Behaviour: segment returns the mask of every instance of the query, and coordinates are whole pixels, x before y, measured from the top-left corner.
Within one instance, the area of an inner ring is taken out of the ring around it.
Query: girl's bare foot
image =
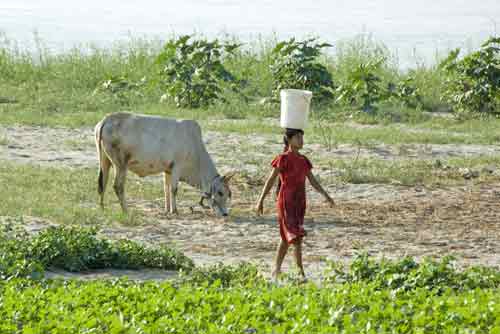
[[[278,280],[278,279],[281,275],[282,274],[281,270],[274,270],[272,273],[272,277],[274,280]]]
[[[299,282],[301,284],[307,283],[308,280],[307,279],[304,271],[302,270],[300,270],[299,273],[300,277]]]

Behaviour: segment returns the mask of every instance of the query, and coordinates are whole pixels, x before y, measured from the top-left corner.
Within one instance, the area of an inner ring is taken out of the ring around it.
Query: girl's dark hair
[[[283,152],[287,152],[289,148],[289,140],[291,140],[295,135],[300,134],[304,135],[304,131],[300,129],[285,128],[285,132],[283,138],[284,148]],[[278,182],[277,190],[276,191],[276,195],[278,195],[281,187],[281,179],[279,179]]]

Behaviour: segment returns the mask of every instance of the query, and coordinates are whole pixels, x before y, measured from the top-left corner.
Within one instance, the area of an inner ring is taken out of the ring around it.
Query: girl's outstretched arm
[[[324,189],[316,178],[312,173],[313,172],[309,172],[307,176],[310,182],[314,189],[324,196],[328,203],[333,207],[335,204],[334,200],[330,197],[330,196]]]
[[[262,215],[263,213],[263,204],[265,197],[266,197],[273,186],[279,174],[279,169],[274,167],[266,182],[263,189],[256,206],[256,211],[258,215]]]

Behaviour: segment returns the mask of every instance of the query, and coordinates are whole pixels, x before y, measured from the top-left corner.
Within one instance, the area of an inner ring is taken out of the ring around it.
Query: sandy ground
[[[5,127],[0,125],[0,159],[21,163],[34,163],[46,166],[83,167],[92,167],[97,165],[97,157],[95,147],[93,129],[89,128],[74,129],[58,128],[30,127],[25,126]],[[373,158],[385,160],[410,159],[437,159],[475,157],[490,155],[500,155],[500,146],[484,145],[448,144],[444,145],[430,144],[372,145],[368,147],[359,147],[355,145],[343,144],[336,145],[331,151],[319,144],[306,144],[304,151],[305,155],[314,151],[314,158],[324,159],[348,158],[358,156],[362,158]],[[223,169],[227,167],[236,168],[244,168],[248,173],[262,168],[261,159],[270,159],[273,155],[282,150],[281,136],[261,135],[254,135],[250,136],[212,132],[205,132],[204,137],[207,148],[214,158]]]
[[[377,257],[396,258],[405,255],[417,257],[455,255],[460,266],[474,264],[500,266],[500,184],[469,184],[465,186],[434,189],[422,187],[402,187],[390,185],[332,185],[328,187],[337,201],[337,207],[331,210],[324,205],[316,193],[309,192],[309,206],[306,221],[307,235],[304,246],[306,270],[312,276],[319,276],[328,259],[348,262],[355,252],[364,250]],[[192,212],[187,208],[192,204],[180,199],[181,213],[177,216],[166,215],[163,211],[161,199],[151,202],[130,198],[132,208],[145,212],[147,223],[132,227],[117,225],[103,228],[102,233],[110,238],[128,238],[152,244],[166,243],[174,245],[194,259],[197,264],[232,263],[251,261],[263,266],[268,273],[279,238],[272,200],[268,200],[266,216],[257,218],[251,210],[261,186],[255,185],[250,188],[252,195],[235,199],[232,206],[237,208],[229,219],[219,220],[207,212],[198,211]],[[0,127],[0,160],[24,164],[71,168],[98,168],[92,128],[75,129],[27,127]],[[222,172],[234,170],[254,175],[262,172],[264,162],[282,149],[277,136],[248,136],[207,132],[205,136],[208,149]],[[360,149],[351,145],[340,145],[331,152],[317,144],[310,144],[306,151],[321,159],[349,158],[357,155],[382,159],[444,159],[450,157],[471,157],[489,155],[500,155],[500,147],[477,145],[377,145]],[[80,274],[55,272],[50,275],[87,278],[125,276],[138,279],[159,279],[172,277],[172,272],[150,271],[103,271]],[[24,217],[27,230],[34,232],[52,223],[35,217]],[[294,266],[290,255],[286,261],[286,268]],[[328,170],[319,169],[317,173],[326,175]],[[240,184],[236,188],[247,189],[248,185]]]

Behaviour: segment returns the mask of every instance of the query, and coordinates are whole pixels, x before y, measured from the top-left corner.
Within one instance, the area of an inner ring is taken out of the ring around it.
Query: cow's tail
[[[95,128],[95,135],[96,145],[99,162],[98,188],[98,192],[101,196],[103,194],[105,189],[104,180],[104,169],[110,162],[103,149],[101,140],[102,136],[102,130],[106,120],[105,118],[97,124]]]

